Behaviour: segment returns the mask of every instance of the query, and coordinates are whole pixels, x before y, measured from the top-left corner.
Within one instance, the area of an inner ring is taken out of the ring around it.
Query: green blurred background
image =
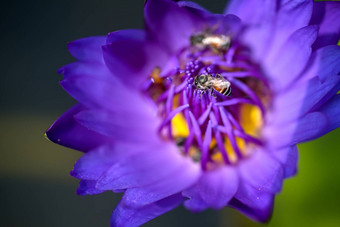
[[[1,15],[1,48],[0,119],[1,132],[0,141],[1,150],[0,167],[0,226],[108,226],[110,215],[120,196],[109,192],[100,195],[80,197],[75,194],[78,182],[68,174],[77,159],[81,156],[80,152],[64,148],[48,141],[43,137],[44,132],[54,120],[75,103],[57,83],[62,77],[55,72],[61,66],[74,61],[67,51],[65,43],[79,38],[96,35],[104,35],[111,31],[128,28],[143,28],[143,0],[92,0],[71,0],[49,1],[38,0],[33,2],[15,0],[4,3]],[[340,167],[338,163],[340,159],[340,145],[337,140],[340,136],[339,129],[319,139],[300,146],[299,171],[296,177],[285,181],[282,193],[277,196],[272,220],[267,226],[313,226],[340,227]],[[219,211],[210,210],[199,214],[193,214],[180,207],[150,222],[144,226],[264,226],[249,220],[237,212],[229,208]],[[222,0],[196,1],[213,12],[221,12],[225,4]]]

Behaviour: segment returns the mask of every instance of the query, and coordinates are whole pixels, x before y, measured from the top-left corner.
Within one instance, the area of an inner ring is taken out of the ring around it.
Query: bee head
[[[208,81],[208,75],[200,75],[198,78],[199,82],[202,84]]]
[[[200,44],[203,40],[205,36],[203,34],[199,34],[197,35],[192,35],[190,38],[190,42],[192,46],[197,45],[195,44]]]
[[[195,77],[195,80],[194,83],[196,87],[198,84],[202,84],[201,85],[207,82],[208,80],[208,75],[207,75],[201,74],[203,75],[199,75]]]

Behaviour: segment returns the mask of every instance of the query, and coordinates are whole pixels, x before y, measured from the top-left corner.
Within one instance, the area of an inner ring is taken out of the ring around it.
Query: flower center
[[[267,82],[256,65],[251,61],[249,53],[245,47],[228,36],[203,33],[194,35],[190,39],[191,45],[184,48],[170,58],[166,66],[159,68],[155,68],[145,86],[145,93],[158,105],[159,115],[163,120],[159,128],[159,134],[163,139],[175,141],[181,152],[200,162],[203,169],[211,168],[216,165],[232,165],[251,154],[254,147],[262,146],[261,133],[264,116],[270,100],[270,94]]]

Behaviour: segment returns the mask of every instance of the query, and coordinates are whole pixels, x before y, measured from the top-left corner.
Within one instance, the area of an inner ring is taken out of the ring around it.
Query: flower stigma
[[[162,120],[159,130],[160,136],[165,140],[171,140],[175,142],[183,154],[189,156],[195,161],[201,163],[202,169],[207,170],[220,165],[233,165],[250,155],[256,146],[263,146],[264,142],[261,136],[261,128],[263,127],[266,111],[270,106],[271,94],[266,80],[258,66],[251,60],[249,50],[231,36],[222,35],[204,31],[192,35],[188,41],[188,45],[172,56],[163,68],[157,67],[151,72],[144,88],[144,93],[155,102],[158,108],[158,113]]]

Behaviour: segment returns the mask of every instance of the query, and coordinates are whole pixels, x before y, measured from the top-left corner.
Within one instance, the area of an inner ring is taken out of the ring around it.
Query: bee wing
[[[226,81],[227,80],[216,79],[214,82],[213,87],[214,85],[214,88],[218,89],[222,89],[230,87],[230,82]]]

